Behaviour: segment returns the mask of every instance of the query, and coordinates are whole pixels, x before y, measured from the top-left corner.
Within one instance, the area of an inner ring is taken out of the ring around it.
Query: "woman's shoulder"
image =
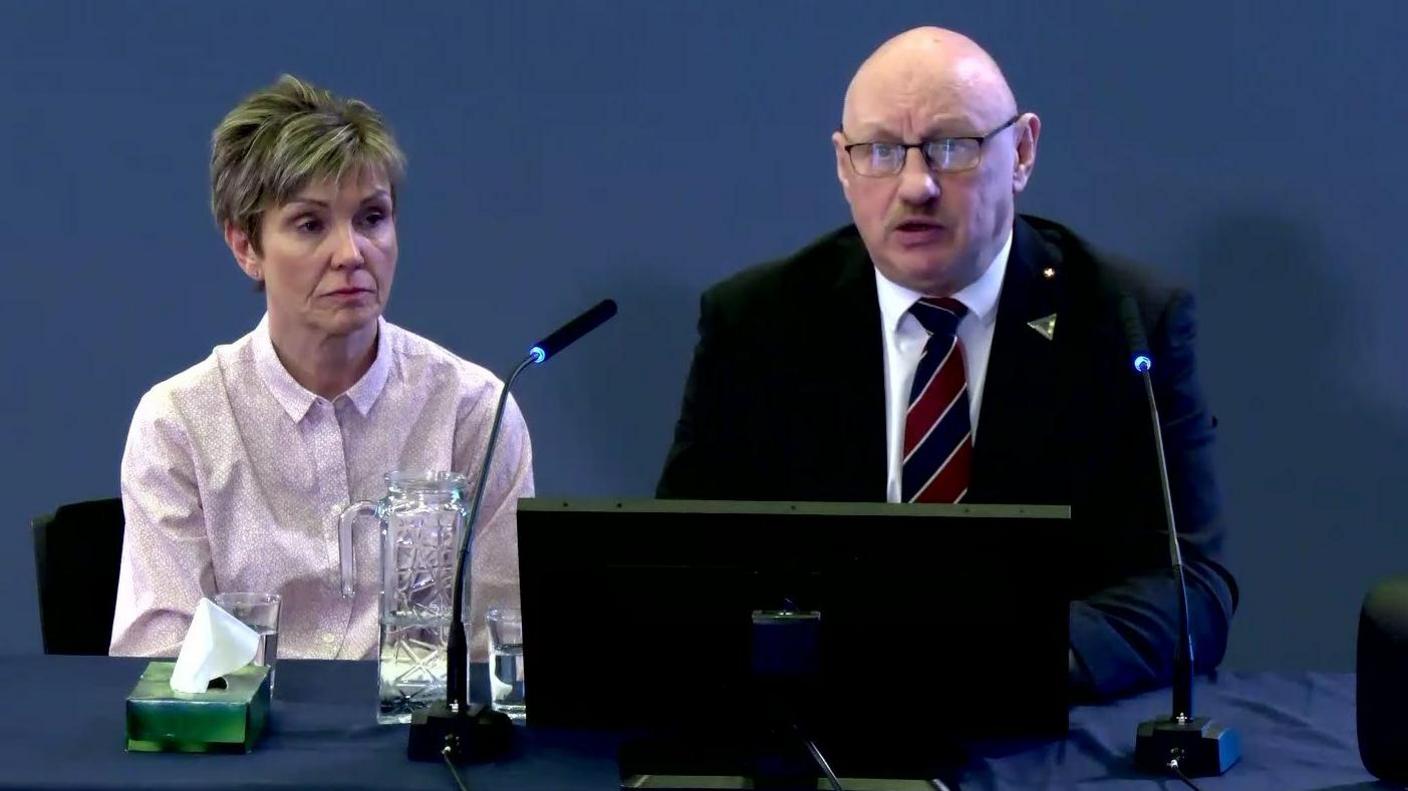
[[[207,412],[214,406],[228,401],[228,384],[239,379],[240,370],[253,365],[250,344],[251,334],[232,342],[215,346],[205,358],[174,375],[151,386],[142,397],[138,407],[138,414],[145,412],[153,417],[165,414],[192,412],[198,413]]]
[[[434,382],[455,388],[467,394],[476,394],[489,390],[497,390],[502,381],[490,370],[455,353],[434,341],[386,321],[384,326],[388,334],[388,349],[393,356],[395,365],[406,381]]]
[[[399,385],[415,391],[415,398],[437,403],[453,410],[460,431],[467,427],[476,432],[481,429],[487,430],[503,387],[502,380],[487,368],[460,356],[433,341],[387,322],[387,339],[394,366],[391,376],[399,380]],[[502,441],[511,444],[526,444],[526,427],[516,402],[510,397],[505,414]]]

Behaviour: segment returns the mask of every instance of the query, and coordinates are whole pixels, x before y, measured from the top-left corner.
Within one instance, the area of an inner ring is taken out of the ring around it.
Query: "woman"
[[[253,331],[144,394],[133,418],[120,472],[126,529],[111,646],[113,655],[175,655],[199,599],[219,591],[279,592],[282,596],[279,655],[293,658],[357,659],[373,657],[378,640],[379,539],[374,529],[358,530],[355,595],[347,599],[339,590],[338,515],[350,501],[380,498],[390,470],[454,470],[477,480],[500,382],[485,370],[383,319],[397,263],[396,198],[405,158],[374,109],[286,76],[238,104],[213,132],[212,210],[235,260],[265,296],[267,313]],[[485,495],[472,565],[471,624],[481,624],[487,607],[517,605],[516,500],[532,494],[531,448],[523,417],[510,399]],[[482,630],[475,629],[474,653],[484,655]]]

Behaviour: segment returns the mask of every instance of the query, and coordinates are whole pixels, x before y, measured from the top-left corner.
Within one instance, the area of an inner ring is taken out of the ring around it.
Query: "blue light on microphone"
[[[1148,372],[1152,366],[1152,361],[1150,357],[1146,355],[1141,354],[1134,357],[1133,362],[1134,369],[1138,372],[1143,373]]]
[[[547,358],[547,354],[545,350],[539,346],[535,346],[530,349],[528,357],[532,358],[534,364],[540,364]]]

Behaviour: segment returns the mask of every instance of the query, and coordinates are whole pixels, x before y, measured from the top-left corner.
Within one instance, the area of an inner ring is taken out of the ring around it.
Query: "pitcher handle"
[[[351,503],[341,514],[339,520],[339,546],[341,585],[341,593],[344,598],[352,598],[355,594],[355,584],[356,580],[353,535],[353,526],[358,517],[367,514],[375,516],[378,507],[375,502],[364,500]]]

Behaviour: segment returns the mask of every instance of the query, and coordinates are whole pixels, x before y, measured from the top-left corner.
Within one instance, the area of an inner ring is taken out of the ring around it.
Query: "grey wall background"
[[[1350,669],[1358,601],[1370,579],[1408,566],[1401,494],[1408,490],[1408,377],[1403,362],[1403,194],[1407,4],[1400,2],[898,2],[812,1],[452,2],[33,2],[0,4],[0,432],[4,527],[0,531],[0,652],[39,651],[28,519],[62,502],[117,493],[117,467],[131,411],[143,390],[249,330],[263,310],[209,220],[206,169],[209,130],[236,100],[286,70],[372,102],[392,120],[411,163],[399,220],[402,257],[389,317],[501,372],[541,333],[606,294],[619,300],[621,318],[522,384],[519,394],[534,436],[540,492],[573,495],[648,495],[668,441],[692,342],[698,291],[743,265],[786,252],[846,218],[827,143],[850,72],[879,41],[914,24],[942,23],[975,35],[1002,61],[1023,105],[1045,119],[1037,176],[1021,205],[1183,278],[1201,294],[1203,379],[1222,424],[1219,454],[1242,596],[1228,666]]]

